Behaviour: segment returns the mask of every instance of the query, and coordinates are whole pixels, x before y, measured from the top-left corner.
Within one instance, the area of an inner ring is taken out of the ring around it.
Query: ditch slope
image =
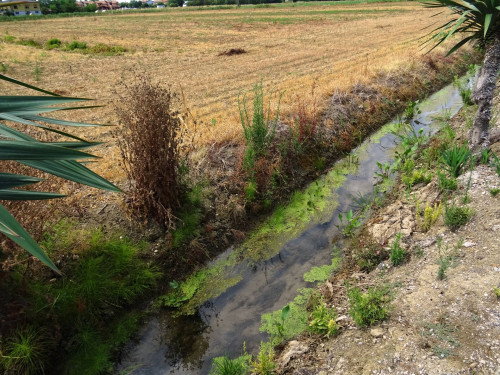
[[[393,242],[397,233],[403,233],[401,243],[409,255],[403,265],[394,268],[387,259],[369,273],[360,272],[356,265],[355,251],[346,256],[346,268],[335,275],[320,287],[328,305],[336,308],[340,330],[336,338],[328,339],[306,334],[286,344],[277,361],[279,374],[462,374],[500,374],[500,301],[494,290],[500,286],[500,197],[491,193],[500,187],[500,177],[491,165],[481,165],[457,178],[458,190],[448,199],[440,192],[435,172],[429,185],[420,184],[410,189],[400,182],[383,207],[373,214],[362,230],[360,236],[370,236],[387,249]],[[389,320],[368,328],[358,328],[350,316],[345,284],[346,280],[363,288],[373,285],[390,285],[392,297]],[[416,202],[433,204],[463,204],[464,196],[468,196],[468,207],[475,213],[466,225],[453,232],[445,225],[442,215],[425,234],[416,222]],[[465,109],[449,123],[456,132],[455,141],[459,143],[467,139],[467,123],[474,111]],[[441,281],[437,277],[444,260],[448,261]],[[490,146],[497,155],[500,151],[500,142]]]

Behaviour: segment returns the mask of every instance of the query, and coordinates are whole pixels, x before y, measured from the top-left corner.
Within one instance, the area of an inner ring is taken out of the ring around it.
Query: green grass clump
[[[17,44],[31,47],[40,48],[42,47],[42,44],[40,42],[33,40],[35,39],[29,38],[31,39],[22,39],[16,42]]]
[[[370,326],[377,322],[382,321],[388,318],[389,314],[387,307],[389,300],[388,292],[387,288],[376,287],[368,288],[366,292],[362,292],[358,287],[350,288],[347,285],[348,289],[347,293],[350,305],[350,315],[359,327],[363,327]]]
[[[402,248],[400,244],[401,237],[401,233],[398,233],[395,240],[391,246],[390,253],[390,260],[393,266],[397,266],[402,264],[407,254],[405,249]]]
[[[498,195],[500,192],[500,188],[492,188],[490,189],[489,190],[490,194],[494,197]]]
[[[7,339],[0,353],[0,372],[3,368],[6,374],[37,374],[43,372],[44,367],[48,357],[47,355],[49,351],[50,345],[45,334],[41,330],[30,327],[17,330],[14,334]]]
[[[61,47],[62,43],[61,40],[60,40],[56,38],[52,38],[47,41],[45,46],[47,50],[48,49],[52,49]]]
[[[104,44],[100,43],[93,46],[88,49],[88,52],[92,54],[100,54],[108,56],[123,54],[127,50],[123,47],[119,46],[111,46]]]
[[[444,214],[445,224],[451,229],[449,230],[455,231],[467,223],[473,215],[473,211],[469,208],[464,206],[458,206],[453,204],[450,206],[446,205]]]
[[[442,214],[442,207],[441,203],[437,204],[436,202],[433,207],[427,203],[422,214],[419,202],[417,202],[416,211],[416,221],[420,228],[423,232],[427,232]]]
[[[66,272],[71,275],[71,279],[63,277],[49,284],[46,280],[35,280],[29,286],[30,306],[27,316],[33,323],[44,327],[49,320],[55,336],[61,336],[69,344],[59,354],[61,358],[59,362],[57,371],[64,373],[99,374],[109,372],[113,366],[113,355],[118,346],[126,342],[137,328],[138,316],[130,314],[126,317],[115,317],[115,313],[142,298],[153,289],[161,276],[161,272],[141,259],[146,247],[146,243],[138,243],[113,235],[105,234],[99,230],[80,232],[80,238],[76,239],[70,232],[68,236],[76,240],[67,242],[58,238],[61,234],[61,228],[56,226],[56,231],[45,238],[44,244],[50,254],[65,253],[67,249],[58,247],[62,245],[73,248],[80,240],[84,247],[79,252],[79,258],[66,266]],[[66,228],[63,222],[60,227]]]
[[[75,40],[75,41],[72,42],[67,44],[65,47],[65,49],[70,51],[77,50],[86,50],[87,48],[87,43],[85,42],[80,42]]]
[[[252,355],[245,354],[235,359],[231,359],[225,356],[219,357],[214,358],[210,375],[243,375],[247,374],[250,368],[251,361]]]

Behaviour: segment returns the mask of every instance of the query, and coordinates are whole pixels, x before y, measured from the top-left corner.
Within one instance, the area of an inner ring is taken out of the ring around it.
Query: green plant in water
[[[358,216],[354,216],[353,212],[354,211],[350,210],[345,214],[345,216],[340,213],[339,213],[338,217],[341,223],[339,227],[342,226],[342,232],[345,237],[353,237],[357,228],[361,226],[361,218]]]
[[[338,326],[336,322],[336,313],[334,308],[327,308],[324,303],[323,299],[319,299],[314,306],[313,310],[309,317],[309,321],[308,330],[313,333],[319,334],[329,338],[336,335],[338,331]]]
[[[465,81],[460,79],[455,74],[453,85],[458,89],[463,102],[465,105],[469,106],[474,104],[471,97],[472,93],[472,89],[468,84],[468,80]]]
[[[405,249],[402,248],[400,244],[401,238],[401,233],[398,233],[394,241],[391,246],[390,251],[390,260],[393,266],[398,266],[402,264],[407,254]]]
[[[407,107],[404,112],[403,115],[405,122],[409,122],[412,119],[417,115],[421,113],[420,109],[418,108],[419,102],[419,100],[413,101],[410,100]]]
[[[272,345],[269,343],[265,344],[261,341],[260,349],[255,361],[252,361],[252,373],[256,375],[271,375],[275,374],[276,364],[274,361],[274,351]]]
[[[382,321],[388,318],[389,314],[387,307],[389,302],[388,289],[379,287],[368,288],[366,292],[363,292],[357,287],[350,288],[347,283],[347,293],[350,305],[350,315],[359,327],[363,327],[370,326],[377,322]]]
[[[416,213],[416,217],[417,223],[423,232],[427,232],[431,227],[437,220],[442,213],[442,205],[440,202],[439,204],[435,203],[434,206],[430,206],[427,201],[422,215],[420,204],[417,200]]]
[[[464,206],[457,206],[454,201],[451,206],[445,204],[445,216],[444,214],[445,224],[453,231],[457,230],[468,222],[473,215],[473,211],[469,208]]]
[[[48,358],[48,340],[42,332],[30,327],[16,331],[6,342],[2,351],[0,351],[0,370],[3,368],[6,374],[24,374],[29,375],[34,374],[43,373],[44,366]]]
[[[451,176],[455,178],[459,176],[469,159],[471,155],[469,149],[465,144],[459,147],[455,144],[453,147],[446,150],[442,153],[442,160],[449,172]]]
[[[275,325],[279,336],[282,338],[284,337],[285,327],[285,322],[290,312],[290,306],[288,305],[281,310],[280,320],[275,321]]]
[[[389,178],[391,174],[392,170],[391,165],[388,163],[387,162],[383,164],[379,162],[376,162],[378,169],[378,171],[374,172],[375,176],[379,177],[382,181]]]

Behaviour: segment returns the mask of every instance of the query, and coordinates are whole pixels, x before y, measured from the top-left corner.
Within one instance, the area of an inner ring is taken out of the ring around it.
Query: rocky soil
[[[500,299],[495,295],[494,288],[500,286],[500,195],[493,196],[489,189],[500,188],[500,178],[492,166],[480,165],[458,178],[459,189],[453,196],[458,203],[468,191],[470,202],[468,206],[476,213],[467,224],[454,232],[446,227],[442,215],[427,233],[422,233],[415,219],[415,202],[439,203],[447,200],[439,192],[436,175],[427,186],[416,186],[409,193],[405,186],[396,187],[392,200],[369,219],[364,229],[379,243],[389,247],[398,232],[402,232],[402,245],[410,255],[404,265],[393,267],[388,259],[370,273],[355,272],[351,275],[344,269],[320,287],[330,306],[336,307],[340,331],[336,337],[329,339],[306,334],[286,344],[278,359],[278,374],[319,374],[500,374]],[[362,287],[368,285],[390,285],[392,297],[389,320],[368,328],[358,328],[350,316],[345,287],[346,278]],[[466,137],[463,120],[459,116],[451,121],[460,141]],[[440,262],[447,257],[450,261],[443,280],[437,279]],[[500,149],[500,143],[491,146],[498,156]]]

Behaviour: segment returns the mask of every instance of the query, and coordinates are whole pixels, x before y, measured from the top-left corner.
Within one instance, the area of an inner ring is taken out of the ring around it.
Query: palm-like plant
[[[100,125],[80,123],[50,118],[39,115],[60,110],[91,108],[96,107],[80,107],[76,108],[54,107],[62,104],[87,100],[79,98],[63,97],[16,80],[0,74],[0,79],[45,93],[51,96],[0,96],[0,120],[6,120],[32,126],[70,138],[70,141],[52,142],[41,142],[20,131],[0,122],[0,160],[11,160],[62,178],[98,188],[119,192],[118,188],[83,165],[81,161],[96,157],[94,155],[81,151],[99,143],[88,142],[71,134],[42,124],[49,124],[67,126],[100,126]],[[32,200],[58,198],[64,195],[54,193],[23,190],[17,188],[41,181],[39,178],[9,173],[0,172],[0,200]],[[59,272],[54,264],[39,246],[14,218],[4,206],[0,205],[0,232],[25,249],[55,271]]]
[[[425,3],[427,7],[436,8],[446,7],[451,10],[454,17],[431,32],[431,41],[435,42],[434,48],[456,34],[460,34],[464,37],[449,51],[448,56],[468,42],[474,43],[485,49],[484,62],[472,95],[472,99],[478,106],[478,111],[474,121],[474,125],[469,134],[469,146],[474,152],[489,147],[489,125],[491,118],[492,101],[495,88],[497,75],[500,67],[500,0],[472,0],[468,1],[462,0],[432,0]]]

